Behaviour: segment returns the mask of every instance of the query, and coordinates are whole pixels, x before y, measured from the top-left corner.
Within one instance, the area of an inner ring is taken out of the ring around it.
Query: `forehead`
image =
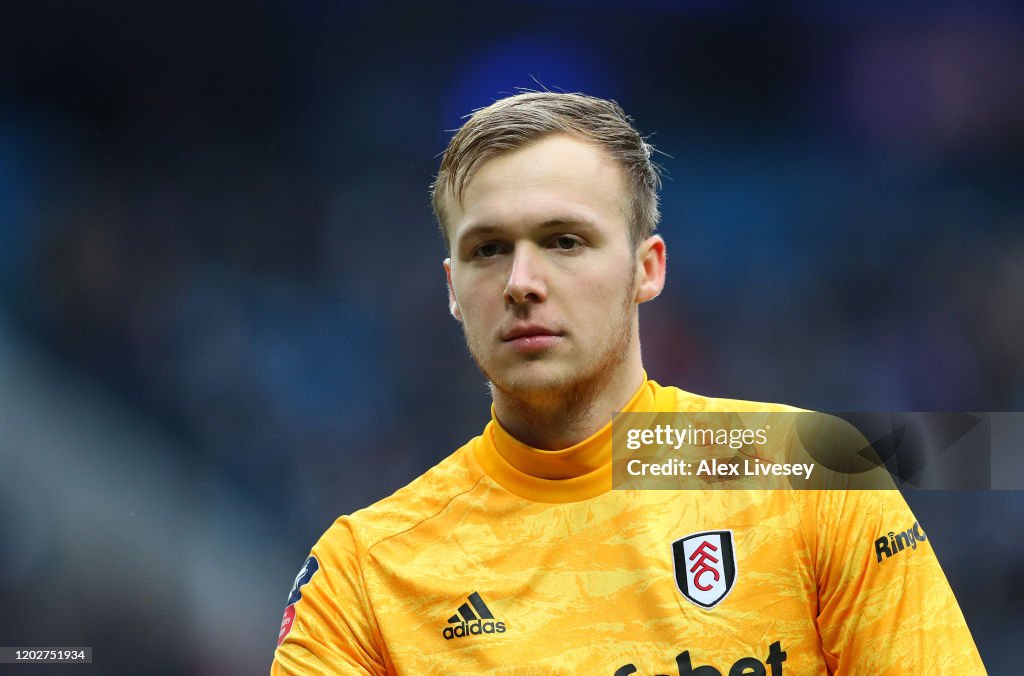
[[[462,204],[452,204],[452,240],[457,241],[460,233],[469,227],[485,225],[498,227],[528,225],[575,217],[609,228],[621,227],[625,233],[626,182],[623,169],[607,152],[595,145],[564,134],[558,134],[545,137],[522,148],[491,158],[480,165],[464,187]]]

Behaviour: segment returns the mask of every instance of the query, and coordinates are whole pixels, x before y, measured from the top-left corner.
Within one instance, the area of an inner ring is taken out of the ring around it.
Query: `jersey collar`
[[[512,493],[536,502],[573,502],[591,498],[610,490],[612,485],[611,421],[590,437],[568,448],[556,451],[547,451],[533,448],[521,442],[504,429],[496,417],[492,406],[492,419],[475,445],[474,455],[487,475]],[[670,388],[662,388],[655,382],[647,379],[645,374],[643,383],[623,408],[622,412],[636,412],[671,409],[669,402],[659,402],[659,395]]]

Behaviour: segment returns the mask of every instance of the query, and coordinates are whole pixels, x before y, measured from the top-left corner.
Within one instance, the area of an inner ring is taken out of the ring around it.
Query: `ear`
[[[457,320],[461,322],[462,318],[461,312],[457,301],[452,283],[451,272],[451,259],[447,258],[442,262],[445,270],[447,287],[449,299],[449,310],[451,315]]]
[[[659,235],[653,235],[638,246],[636,253],[638,262],[637,269],[637,283],[636,302],[642,303],[657,297],[663,289],[665,281],[666,267],[666,246],[664,241]]]

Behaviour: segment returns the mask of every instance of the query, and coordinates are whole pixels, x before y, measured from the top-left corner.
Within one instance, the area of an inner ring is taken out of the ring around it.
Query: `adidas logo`
[[[505,623],[500,621],[494,621],[494,616],[481,597],[478,592],[473,592],[459,608],[457,613],[448,619],[449,626],[445,627],[442,633],[446,640],[476,635],[502,633],[506,631]]]

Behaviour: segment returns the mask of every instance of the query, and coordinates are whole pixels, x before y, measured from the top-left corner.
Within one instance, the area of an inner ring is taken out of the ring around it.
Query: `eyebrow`
[[[552,229],[567,226],[580,226],[590,229],[594,229],[598,226],[589,219],[581,216],[567,215],[550,218],[537,225],[537,229]],[[480,237],[502,232],[503,227],[485,223],[481,223],[467,227],[460,235],[457,242],[460,246],[465,241],[471,238]]]

